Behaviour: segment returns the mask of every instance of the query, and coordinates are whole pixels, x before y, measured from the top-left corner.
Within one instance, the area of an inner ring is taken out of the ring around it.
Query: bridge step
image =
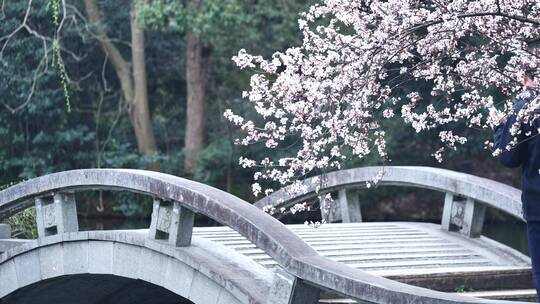
[[[517,301],[531,301],[536,299],[536,295],[531,278],[531,272],[530,268],[523,268],[519,269],[494,267],[490,269],[476,268],[472,268],[462,272],[447,272],[449,271],[441,268],[439,273],[434,272],[427,274],[415,274],[397,275],[395,274],[389,275],[382,272],[375,273],[403,283],[445,292],[455,292],[458,290],[471,290],[471,292],[459,292],[469,296],[493,299],[501,299]],[[321,297],[320,303],[334,303],[338,304],[353,303],[357,303],[349,299],[339,298],[338,294],[324,292]]]
[[[456,294],[473,297],[497,300],[518,301],[527,302],[537,302],[537,297],[535,289],[513,289],[509,290],[482,291],[458,292]],[[342,298],[331,297],[327,298],[323,298],[319,300],[319,303],[324,304],[347,304],[358,303],[357,301],[346,298]]]
[[[515,301],[530,302],[537,302],[538,299],[536,293],[536,289],[517,289],[515,290],[508,290],[486,291],[460,292],[457,294],[473,297],[497,300]],[[348,304],[359,303],[351,299],[343,298],[329,298],[327,299],[320,299],[318,303],[325,304]]]
[[[506,299],[517,299],[528,301],[535,294],[522,291],[533,288],[530,267],[530,259],[517,251],[484,237],[472,239],[457,233],[442,230],[438,224],[393,222],[391,223],[354,223],[326,224],[316,229],[303,225],[286,225],[295,233],[315,249],[321,255],[364,271],[408,284],[446,292],[455,292],[459,290],[475,290],[468,295]],[[194,236],[205,238],[233,249],[270,269],[277,267],[277,263],[253,244],[237,233],[225,227],[200,227],[194,229]],[[333,293],[322,293],[320,303],[356,303]]]
[[[441,291],[452,292],[459,288],[463,288],[473,290],[496,290],[525,289],[534,288],[532,280],[531,269],[527,267],[521,268],[483,267],[475,267],[462,271],[449,270],[441,269],[437,272],[418,274],[411,273],[404,275],[400,274],[398,275],[381,272],[375,273],[384,277],[412,285]]]
[[[478,239],[465,238],[458,233],[450,233],[442,230],[439,225],[423,223],[411,223],[393,222],[391,223],[351,223],[327,224],[316,229],[303,225],[287,225],[290,229],[304,240],[322,255],[355,268],[364,270],[378,275],[391,276],[406,274],[416,275],[441,273],[440,269],[444,267],[450,273],[460,273],[469,269],[476,268],[491,270],[495,267],[518,268],[529,267],[528,258],[509,248],[483,237]],[[268,268],[276,267],[277,263],[253,244],[237,233],[225,227],[197,227],[194,232],[194,236],[205,238],[233,249]]]
[[[536,302],[537,300],[536,289],[518,289],[516,290],[508,290],[486,291],[460,292],[459,294],[467,296],[482,298],[491,299],[505,300],[512,301],[519,301]]]

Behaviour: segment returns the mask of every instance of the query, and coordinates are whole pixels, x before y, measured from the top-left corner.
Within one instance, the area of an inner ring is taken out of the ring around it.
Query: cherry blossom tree
[[[262,125],[228,110],[223,114],[245,134],[237,142],[243,145],[262,143],[272,152],[285,146],[295,137],[301,142],[300,148],[287,158],[239,159],[242,167],[259,167],[253,187],[254,194],[271,193],[272,189],[263,189],[258,181],[273,181],[283,185],[293,182],[317,170],[327,171],[337,169],[349,158],[363,158],[375,152],[382,160],[388,160],[383,119],[401,119],[418,132],[435,129],[440,130],[441,147],[432,154],[441,162],[444,152],[467,142],[467,138],[452,129],[457,122],[476,128],[492,128],[513,111],[513,100],[531,92],[523,89],[521,82],[527,69],[537,70],[540,63],[540,57],[534,46],[540,39],[540,2],[532,0],[325,0],[301,14],[298,22],[303,38],[303,44],[274,54],[270,59],[252,55],[242,49],[233,59],[239,68],[253,70],[249,89],[242,94],[262,119]],[[512,133],[518,135],[522,123],[531,123],[538,115],[533,111],[539,107],[540,98],[534,98],[517,113],[517,121]],[[415,91],[404,95],[400,87],[421,82],[429,84],[432,91],[428,95]],[[301,191],[305,185],[296,181],[295,191]],[[373,181],[383,178],[381,172]],[[494,146],[486,142],[487,149]],[[495,156],[501,150],[493,150]]]

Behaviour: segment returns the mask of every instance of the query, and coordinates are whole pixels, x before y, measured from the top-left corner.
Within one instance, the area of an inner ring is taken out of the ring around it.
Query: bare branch
[[[6,36],[0,37],[0,42],[5,41],[1,49],[0,50],[0,61],[3,57],[3,54],[6,47],[7,47],[8,43],[12,37],[20,31],[25,28],[31,10],[32,2],[34,0],[29,0],[28,2],[26,11],[23,19],[21,23],[16,29]]]
[[[131,78],[131,73],[129,64],[122,56],[120,52],[113,44],[102,28],[102,24],[97,5],[95,0],[84,0],[87,15],[90,22],[95,25],[95,31],[99,42],[104,52],[106,52],[117,73],[118,78],[119,78],[124,96],[125,99],[130,102],[133,100],[133,82]]]
[[[16,107],[12,107],[6,103],[2,101],[2,105],[9,111],[13,114],[20,111],[21,110],[27,106],[31,100],[35,92],[35,91],[39,78],[45,74],[46,70],[42,71],[43,67],[48,65],[47,64],[47,57],[43,57],[40,62],[38,66],[34,72],[33,78],[30,90],[24,102]]]
[[[496,16],[519,21],[525,23],[531,24],[536,26],[540,26],[540,21],[533,20],[522,16],[510,15],[505,13],[495,12],[479,12],[477,13],[469,13],[459,14],[455,17],[460,18],[464,18],[481,17],[490,16],[494,17]],[[417,25],[412,27],[407,30],[407,32],[412,32],[445,22],[445,20],[439,19],[433,21],[422,24]]]
[[[1,20],[5,19],[6,15],[5,14],[5,0],[3,0],[1,1],[0,10],[0,20]]]

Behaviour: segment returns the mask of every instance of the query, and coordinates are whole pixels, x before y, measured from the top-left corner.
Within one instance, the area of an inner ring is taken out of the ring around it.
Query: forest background
[[[147,2],[124,0],[108,1],[88,0],[66,1],[65,6],[58,0],[36,0],[32,1],[2,1],[0,14],[0,181],[2,187],[48,173],[81,168],[130,168],[151,169],[188,178],[223,189],[249,201],[255,201],[251,191],[253,172],[238,165],[238,157],[245,156],[257,159],[266,152],[263,146],[237,146],[233,144],[238,131],[223,118],[223,111],[229,108],[249,116],[251,109],[240,101],[249,83],[249,74],[238,69],[230,59],[242,48],[265,57],[299,43],[298,14],[309,7],[315,0],[193,0],[189,1],[157,0]],[[416,165],[442,167],[489,178],[517,186],[518,171],[503,168],[483,147],[483,140],[490,135],[488,130],[466,130],[469,142],[458,151],[448,154],[441,165],[431,155],[439,143],[437,130],[417,134],[411,127],[396,119],[388,123],[388,149],[392,162],[385,165]],[[364,192],[362,200],[367,206],[364,216],[369,220],[423,219],[432,221],[440,218],[443,199],[428,191],[397,190],[390,187],[384,191],[370,190]],[[90,218],[96,215],[114,217],[147,218],[151,204],[129,196],[106,194],[98,197],[87,197],[79,201],[81,216]],[[347,162],[346,168],[381,164],[377,157]],[[403,87],[403,96],[412,91],[429,91],[429,84],[424,88]],[[59,9],[62,22],[55,25],[54,12]],[[55,55],[54,40],[59,42],[59,57]],[[67,86],[67,92],[62,83],[63,78]],[[288,151],[277,151],[286,155]]]

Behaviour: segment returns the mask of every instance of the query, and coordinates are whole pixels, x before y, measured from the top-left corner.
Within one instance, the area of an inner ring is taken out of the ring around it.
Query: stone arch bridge
[[[509,303],[503,299],[534,300],[530,276],[530,259],[514,250],[481,235],[486,207],[495,208],[522,220],[520,190],[490,180],[447,170],[423,167],[367,167],[327,173],[321,192],[337,193],[337,208],[321,208],[324,218],[333,223],[314,229],[301,225],[285,225],[261,210],[262,206],[285,207],[316,196],[315,186],[307,181],[308,191],[300,196],[291,196],[285,187],[253,205],[225,192],[196,182],[157,172],[121,169],[89,169],[60,172],[25,181],[0,192],[0,221],[29,207],[35,207],[39,238],[32,240],[11,239],[8,225],[0,225],[0,303],[106,303],[164,303],[230,304],[243,303],[280,304],[348,303]],[[422,223],[363,223],[357,192],[382,169],[385,174],[379,185],[408,186],[426,188],[446,193],[441,225]],[[123,190],[151,196],[154,200],[150,228],[142,230],[79,231],[75,198],[77,193],[98,190]],[[223,225],[219,227],[194,227],[194,214],[206,216]],[[465,286],[473,291],[457,290],[458,286]]]

